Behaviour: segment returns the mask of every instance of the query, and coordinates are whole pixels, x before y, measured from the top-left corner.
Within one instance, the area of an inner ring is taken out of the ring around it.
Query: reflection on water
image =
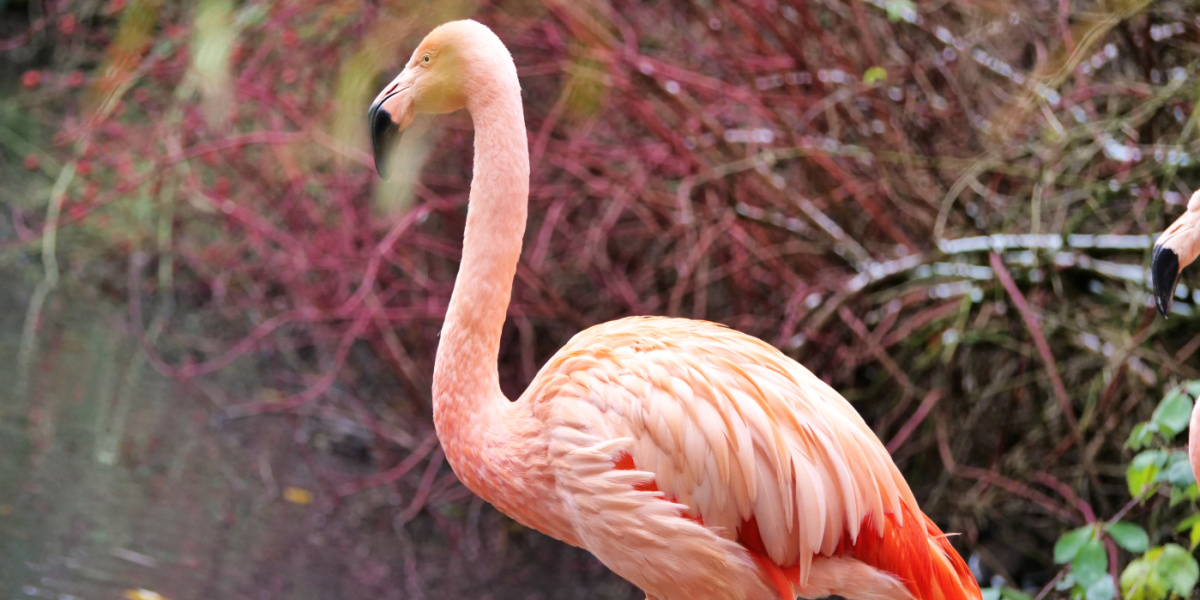
[[[352,481],[380,470],[367,459],[319,451],[309,441],[313,423],[299,416],[261,417],[214,424],[214,399],[189,386],[166,379],[144,366],[123,326],[123,312],[62,285],[46,304],[26,398],[18,398],[13,384],[0,385],[0,598],[176,600],[242,598],[334,599],[345,598],[641,598],[631,586],[614,578],[587,554],[521,528],[471,498],[423,512],[418,519],[396,526],[392,518],[410,503],[402,488],[379,486],[335,502],[328,490],[334,483]],[[15,382],[18,346],[28,293],[0,285],[0,382]],[[251,389],[261,373],[222,373],[222,390]]]
[[[95,309],[95,303],[64,301],[65,292],[47,307],[27,398],[15,398],[13,389],[4,389],[0,425],[0,598],[154,598],[156,593],[170,599],[235,597],[249,588],[266,592],[266,597],[332,597],[328,592],[366,592],[332,571],[345,564],[343,540],[322,540],[321,512],[311,504],[287,502],[245,463],[254,456],[280,485],[310,490],[314,484],[308,469],[298,468],[288,446],[270,443],[282,433],[284,423],[258,420],[254,436],[214,431],[209,422],[210,408],[203,396],[143,369],[133,341],[115,324],[116,311]],[[24,301],[16,291],[6,290],[0,303],[0,378],[13,382]]]

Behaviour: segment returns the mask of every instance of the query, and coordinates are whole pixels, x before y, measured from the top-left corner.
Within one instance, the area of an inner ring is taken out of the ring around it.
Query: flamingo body
[[[434,421],[448,461],[466,486],[518,521],[590,552],[656,600],[751,600],[838,595],[860,600],[955,600],[981,597],[977,583],[939,529],[924,515],[883,445],[844,398],[792,359],[761,340],[710,322],[656,317],[627,318],[592,327],[578,334],[545,365],[519,400],[510,403],[500,392],[496,367],[500,335],[520,251],[528,204],[528,150],[516,70],[506,48],[488,28],[471,21],[458,21],[436,28],[419,46],[401,74],[376,99],[369,113],[381,173],[388,138],[411,123],[414,113],[468,109],[476,125],[475,162],[461,265],[439,344],[434,373]]]
[[[581,332],[547,363],[518,403],[527,402],[534,418],[544,424],[548,453],[575,538],[617,572],[644,588],[653,597],[765,598],[762,586],[785,598],[820,597],[835,593],[864,598],[966,598],[974,579],[940,532],[919,510],[912,493],[877,437],[843,397],[799,364],[761,340],[710,322],[639,316],[606,323]],[[847,583],[853,571],[859,581],[887,591],[882,594],[848,594]],[[751,595],[712,593],[732,584],[757,590]],[[643,574],[645,564],[663,565]]]

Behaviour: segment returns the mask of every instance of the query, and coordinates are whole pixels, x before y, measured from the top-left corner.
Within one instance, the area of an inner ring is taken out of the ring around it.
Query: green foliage
[[[1200,393],[1200,382],[1190,382],[1172,389],[1166,394],[1154,412],[1150,421],[1135,425],[1125,447],[1136,450],[1150,447],[1156,434],[1162,437],[1164,441],[1169,442],[1187,427],[1188,421],[1193,405],[1193,397]]]
[[[1129,600],[1166,600],[1172,598],[1186,598],[1190,596],[1200,576],[1200,567],[1189,551],[1176,544],[1169,544],[1151,549],[1141,557],[1131,562],[1121,575],[1121,588],[1123,597]]]
[[[1061,564],[1069,562],[1075,558],[1086,543],[1094,538],[1096,529],[1091,524],[1071,531],[1060,537],[1054,548],[1054,559],[1055,563]]]
[[[1130,552],[1137,553],[1143,552],[1147,549],[1149,542],[1149,537],[1145,530],[1141,526],[1131,523],[1117,522],[1111,524],[1106,527],[1106,533],[1122,548]]]
[[[1105,573],[1092,584],[1087,587],[1083,595],[1086,600],[1110,600],[1116,596],[1116,585],[1111,575]]]
[[[1033,600],[1029,594],[1012,588],[1004,587],[993,587],[982,589],[982,600]]]
[[[1180,389],[1175,389],[1168,393],[1153,413],[1151,422],[1157,424],[1160,430],[1167,439],[1173,438],[1176,434],[1184,430],[1187,426],[1193,403],[1192,399]]]
[[[1089,600],[1108,600],[1114,597],[1115,585],[1107,571],[1108,557],[1103,541],[1099,537],[1100,528],[1093,524],[1078,528],[1064,534],[1054,546],[1054,561],[1059,564],[1070,563],[1070,584],[1066,589],[1074,589],[1074,595]],[[1106,532],[1116,540],[1119,536],[1122,541],[1118,542],[1123,548],[1127,544],[1135,547],[1140,543],[1144,550],[1147,538],[1144,531],[1139,526],[1122,523],[1112,523],[1106,527]],[[1116,534],[1112,533],[1115,526]]]
[[[878,83],[885,82],[888,75],[886,69],[880,66],[872,66],[864,72],[863,78],[863,82],[868,85],[872,85]]]
[[[1161,470],[1155,479],[1155,483],[1168,483],[1177,488],[1185,488],[1197,482],[1191,470],[1190,462],[1185,452],[1177,451],[1167,455]]]
[[[1082,600],[1109,600],[1117,596],[1117,587],[1109,570],[1111,557],[1104,541],[1106,536],[1120,549],[1136,555],[1121,572],[1119,580],[1121,596],[1127,600],[1167,600],[1190,597],[1200,578],[1200,567],[1191,552],[1200,544],[1200,513],[1192,514],[1181,521],[1169,532],[1188,535],[1189,548],[1170,542],[1151,547],[1151,539],[1159,540],[1165,535],[1163,531],[1150,532],[1136,523],[1119,519],[1136,506],[1144,506],[1166,487],[1170,493],[1167,510],[1185,502],[1194,502],[1200,495],[1186,452],[1169,446],[1177,435],[1187,428],[1195,397],[1200,393],[1200,382],[1189,382],[1167,391],[1149,420],[1135,425],[1125,446],[1139,452],[1131,459],[1126,470],[1126,482],[1132,500],[1117,516],[1105,522],[1089,524],[1063,533],[1054,545],[1054,559],[1057,564],[1069,565],[1069,571],[1059,580],[1058,589],[1069,592],[1071,598]],[[1003,593],[996,591],[984,598],[1004,598]],[[1150,511],[1161,510],[1162,502],[1150,505]]]
[[[887,0],[885,3],[885,8],[889,20],[893,22],[904,20],[912,20],[911,15],[916,14],[916,7],[912,0]]]
[[[1126,473],[1127,483],[1130,495],[1136,498],[1142,495],[1156,480],[1160,470],[1167,460],[1167,453],[1162,450],[1154,449],[1141,452],[1131,461]]]
[[[1194,550],[1200,540],[1200,513],[1197,513],[1185,519],[1176,527],[1175,532],[1178,533],[1188,532],[1190,544],[1189,548]],[[1195,489],[1196,485],[1191,488]]]
[[[1106,576],[1108,560],[1107,553],[1102,541],[1093,537],[1085,543],[1071,562],[1071,571],[1074,576],[1077,586],[1089,589]]]

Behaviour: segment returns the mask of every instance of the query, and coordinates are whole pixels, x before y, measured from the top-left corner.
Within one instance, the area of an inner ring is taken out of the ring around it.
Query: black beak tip
[[[381,103],[376,103],[369,108],[368,117],[371,133],[372,145],[375,167],[379,176],[385,180],[389,178],[389,161],[390,153],[400,133],[399,129],[389,113],[381,107]]]
[[[1159,312],[1164,317],[1168,317],[1179,277],[1179,257],[1172,249],[1161,246],[1155,246],[1152,255],[1151,268],[1152,288],[1156,306]]]

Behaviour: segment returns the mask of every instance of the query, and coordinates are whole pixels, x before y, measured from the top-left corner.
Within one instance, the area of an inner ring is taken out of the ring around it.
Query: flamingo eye
[[[430,63],[431,58],[430,55],[427,54],[423,56],[423,62],[427,64]]]

